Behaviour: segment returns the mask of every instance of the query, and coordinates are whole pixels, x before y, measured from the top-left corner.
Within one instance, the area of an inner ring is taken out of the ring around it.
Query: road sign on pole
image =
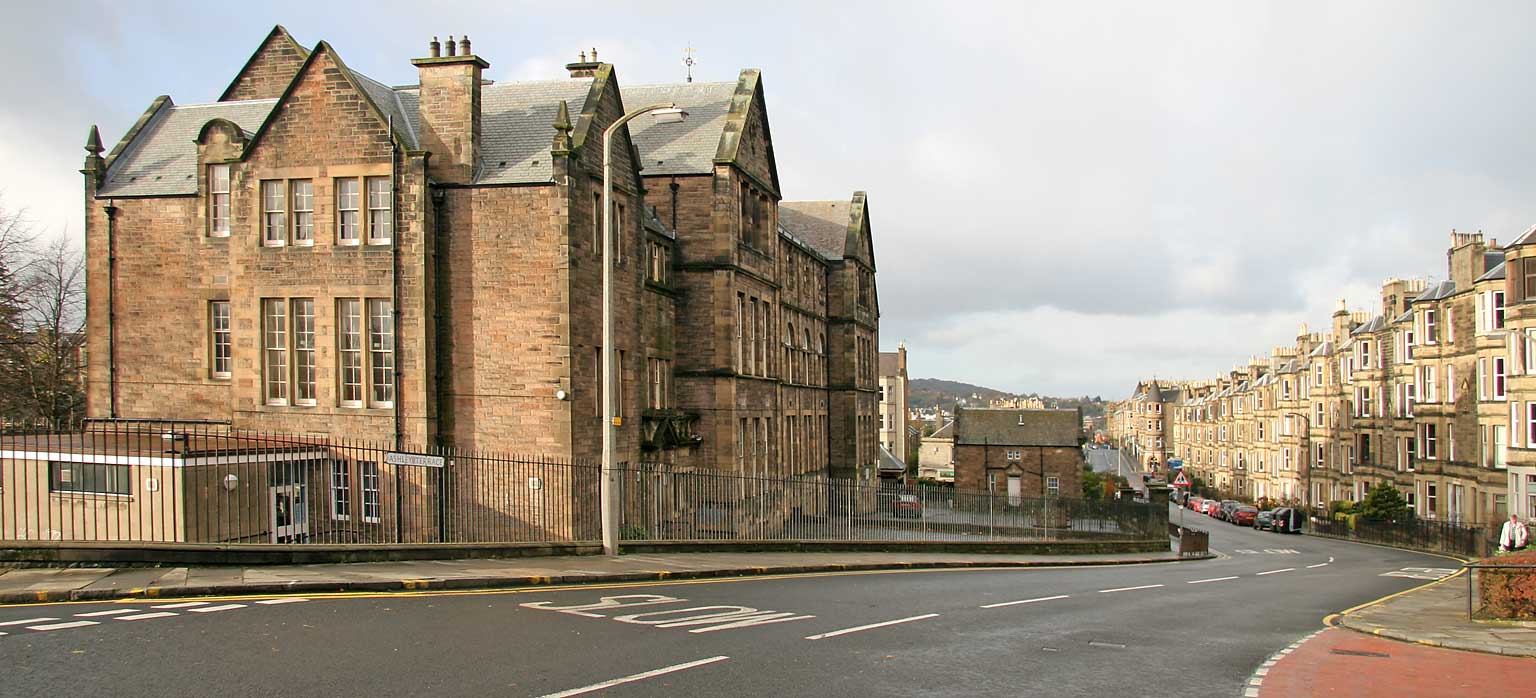
[[[1180,470],[1174,479],[1170,484],[1174,487],[1190,487],[1191,483],[1183,470]]]

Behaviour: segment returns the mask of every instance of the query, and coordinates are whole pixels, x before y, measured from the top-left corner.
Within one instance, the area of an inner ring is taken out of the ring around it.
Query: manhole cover
[[[1331,650],[1332,654],[1367,657],[1390,658],[1389,654],[1380,652],[1342,649],[1335,648]]]

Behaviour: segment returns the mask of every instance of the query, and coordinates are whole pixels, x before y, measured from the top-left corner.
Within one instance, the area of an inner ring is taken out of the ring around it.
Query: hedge
[[[1530,569],[1480,569],[1476,571],[1478,589],[1481,602],[1476,614],[1480,618],[1515,620],[1536,620],[1536,568]],[[1536,551],[1525,551],[1517,553],[1502,555],[1482,560],[1477,564],[1508,565],[1536,565]]]

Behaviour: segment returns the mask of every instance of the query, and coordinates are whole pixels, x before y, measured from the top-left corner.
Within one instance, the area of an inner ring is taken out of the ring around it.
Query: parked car
[[[1190,496],[1185,501],[1186,508],[1199,512],[1202,511],[1202,505],[1205,500],[1201,497],[1195,496]]]
[[[1233,512],[1243,504],[1235,500],[1222,500],[1217,518],[1226,521],[1231,521]]]
[[[904,517],[919,518],[923,515],[922,502],[916,495],[908,494],[901,494],[894,498],[892,502],[892,512],[895,517]]]
[[[1275,510],[1269,530],[1279,533],[1300,533],[1303,525],[1304,516],[1302,510],[1294,507],[1283,507]]]
[[[1259,511],[1252,526],[1257,530],[1269,530],[1272,525],[1274,510]]]
[[[1257,507],[1243,505],[1233,508],[1228,515],[1228,521],[1239,526],[1254,526],[1258,512]]]
[[[1220,510],[1220,502],[1213,499],[1203,500],[1203,508],[1201,512],[1206,515],[1215,518]]]

